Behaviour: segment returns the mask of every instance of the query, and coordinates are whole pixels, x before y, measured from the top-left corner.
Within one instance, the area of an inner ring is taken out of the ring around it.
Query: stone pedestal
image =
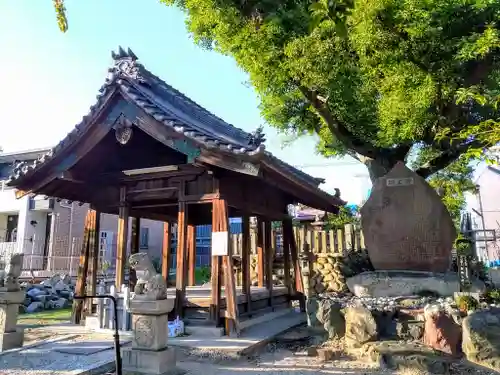
[[[3,351],[15,348],[22,347],[24,338],[24,329],[17,329],[17,322],[19,306],[25,300],[25,292],[20,290],[18,291],[0,291],[0,351]]]
[[[176,358],[174,348],[167,348],[168,334],[168,313],[173,309],[175,300],[160,300],[152,301],[131,299],[129,311],[132,313],[132,327],[134,335],[131,348],[127,348],[123,350],[122,357],[123,373],[130,375],[164,375],[177,374],[180,372],[176,365]]]

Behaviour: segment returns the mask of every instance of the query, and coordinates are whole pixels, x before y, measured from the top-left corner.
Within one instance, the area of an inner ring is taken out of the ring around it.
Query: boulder
[[[57,292],[59,292],[65,290],[69,291],[70,289],[68,284],[65,284],[62,280],[58,282],[53,286],[53,289]]]
[[[446,207],[437,193],[423,178],[407,167],[404,162],[399,162],[383,177],[379,178],[374,182],[370,196],[361,209],[361,220],[365,243],[372,263],[375,270],[407,270],[437,272],[446,272],[451,264],[451,252],[456,235],[456,230],[452,219]]]
[[[366,308],[358,306],[359,307],[347,307],[344,315],[346,327],[345,338],[346,344],[350,347],[359,347],[368,342],[377,340],[378,336],[377,325],[375,319],[369,310]]]
[[[437,273],[414,271],[373,271],[362,273],[347,279],[347,285],[351,293],[358,297],[387,297],[410,296],[418,295],[427,292],[432,292],[441,296],[449,296],[460,290],[459,274],[453,272],[441,274]],[[484,283],[478,280],[472,280],[471,292],[482,292],[486,289]]]
[[[396,324],[396,329],[397,337],[402,340],[417,341],[421,340],[423,336],[424,328],[424,323],[416,321],[398,321]]]
[[[500,370],[500,309],[490,309],[492,310],[481,311],[473,313],[465,318],[462,325],[463,331],[462,349],[468,360],[477,364],[488,367],[495,370]]]
[[[70,285],[72,284],[72,280],[70,275],[69,274],[65,274],[62,279],[62,282],[65,284]]]
[[[35,288],[28,290],[26,294],[30,297],[33,298],[35,298],[40,295],[46,295],[46,292],[43,290],[36,288],[36,285]]]
[[[52,301],[53,305],[53,308],[57,309],[61,309],[66,307],[68,304],[68,300],[64,298],[60,298],[55,301]]]
[[[306,309],[308,325],[315,332],[323,334],[326,333],[330,339],[337,337],[343,337],[345,333],[345,323],[340,303],[332,301],[328,299],[308,298],[306,305]]]
[[[425,314],[424,336],[423,341],[425,345],[439,351],[455,356],[461,355],[461,347],[460,349],[462,331],[460,326],[456,324],[452,317],[447,314],[443,311],[438,311],[436,312]]]
[[[33,302],[26,308],[26,312],[28,313],[32,313],[41,311],[45,308],[44,307],[43,303],[39,302]]]

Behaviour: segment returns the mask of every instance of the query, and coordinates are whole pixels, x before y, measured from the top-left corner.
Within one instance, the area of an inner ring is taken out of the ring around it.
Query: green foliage
[[[488,269],[484,262],[480,261],[476,259],[472,259],[470,263],[471,277],[475,278],[488,284],[489,281],[488,276]]]
[[[261,101],[261,112],[267,122],[292,138],[306,134],[318,134],[317,151],[328,157],[350,155],[367,164],[373,178],[383,175],[398,161],[406,161],[410,154],[425,154],[415,166],[417,173],[426,178],[452,164],[463,155],[473,158],[483,157],[483,149],[500,142],[500,118],[498,104],[500,100],[500,2],[496,0],[250,0],[160,0],[167,5],[174,5],[185,11],[187,27],[196,43],[234,58],[239,66],[246,72]],[[453,213],[463,203],[455,182],[446,188],[452,191],[445,202]],[[60,27],[64,32],[67,28],[63,0],[54,1]],[[431,184],[440,185],[439,179],[432,179]]]
[[[500,290],[498,289],[493,289],[486,291],[485,296],[484,296],[487,303],[490,304],[499,304],[500,302]]]
[[[472,256],[473,254],[473,243],[471,240],[464,238],[460,235],[455,241],[455,247],[457,251],[457,255],[462,256]]]
[[[56,12],[56,16],[59,29],[63,32],[66,32],[68,28],[68,24],[66,14],[66,10],[64,4],[64,0],[53,0],[53,5]]]
[[[493,145],[500,140],[498,104],[500,79],[499,34],[500,2],[492,0],[365,0],[348,1],[308,0],[281,1],[261,0],[161,0],[165,4],[178,6],[187,12],[187,26],[197,43],[234,57],[241,68],[247,72],[254,87],[260,96],[262,113],[269,123],[284,132],[295,135],[315,133],[321,138],[317,148],[325,156],[352,155],[365,162],[366,158],[382,162],[387,169],[399,160],[405,160],[410,151],[431,150],[434,157],[417,166],[417,172],[425,177],[444,168],[464,154],[474,157],[480,156],[484,147]],[[449,201],[448,206],[458,205],[456,201]]]
[[[479,304],[477,300],[471,296],[466,295],[462,295],[457,297],[456,302],[459,309],[464,312],[477,310],[479,308]]]
[[[466,205],[466,193],[475,191],[476,187],[473,181],[473,174],[474,172],[473,163],[468,155],[461,155],[457,160],[431,176],[428,179],[429,184],[437,191],[448,210],[454,222],[457,229],[460,227],[461,214]],[[437,156],[436,152],[429,148],[421,148],[418,152],[415,158],[411,164],[414,169],[418,169],[418,165],[424,165]]]
[[[345,277],[351,277],[364,272],[373,271],[374,269],[372,264],[367,250],[363,249],[358,251],[349,251],[346,256],[343,260],[343,267],[342,272]]]
[[[342,206],[339,210],[338,214],[334,215],[335,214],[328,214],[325,227],[326,230],[336,229],[340,229],[344,228],[348,224],[359,224],[360,222],[359,218],[353,214],[349,208]]]
[[[195,269],[195,280],[197,285],[203,284],[209,282],[211,278],[211,268],[208,266],[202,266],[204,267],[199,267]]]

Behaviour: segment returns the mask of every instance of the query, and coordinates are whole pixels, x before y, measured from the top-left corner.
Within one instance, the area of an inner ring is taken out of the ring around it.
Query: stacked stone
[[[272,272],[273,280],[273,285],[277,286],[280,285],[284,285],[283,262],[279,259],[275,259],[273,262],[273,268]],[[258,284],[257,255],[252,255],[250,259],[250,270],[251,286],[257,286]]]
[[[21,284],[21,286],[26,292],[26,297],[24,303],[20,307],[20,312],[32,313],[52,309],[62,309],[70,306],[73,299],[75,286],[74,282],[69,275],[60,276],[60,274],[56,274],[48,279],[43,281],[39,284],[33,284],[29,282]]]
[[[330,254],[321,254],[317,254],[316,259],[313,264],[313,274],[310,280],[310,286],[318,293],[330,292],[341,293],[347,292],[348,290],[343,270],[343,261],[341,257]]]

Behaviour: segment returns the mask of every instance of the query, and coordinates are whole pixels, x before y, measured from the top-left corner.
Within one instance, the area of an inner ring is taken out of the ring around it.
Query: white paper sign
[[[228,248],[229,236],[228,232],[212,232],[211,243],[211,255],[214,256],[224,256],[228,255]]]

